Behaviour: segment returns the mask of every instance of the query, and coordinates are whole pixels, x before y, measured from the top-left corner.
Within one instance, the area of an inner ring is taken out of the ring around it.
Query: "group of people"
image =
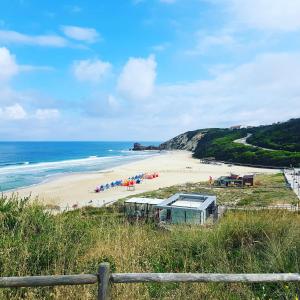
[[[143,179],[151,179],[156,178],[160,175],[157,173],[145,173],[147,174],[141,173],[143,174],[139,174],[124,180],[117,180],[113,182],[104,184],[96,187],[94,191],[97,193],[116,187],[121,186],[129,187],[131,186],[135,186],[135,184],[141,184]]]

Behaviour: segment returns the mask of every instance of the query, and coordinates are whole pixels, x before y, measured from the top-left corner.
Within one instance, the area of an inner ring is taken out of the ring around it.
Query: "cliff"
[[[199,141],[203,138],[206,132],[206,130],[197,130],[193,131],[190,131],[179,135],[161,144],[160,147],[163,150],[184,150],[193,151],[195,150],[197,146]]]

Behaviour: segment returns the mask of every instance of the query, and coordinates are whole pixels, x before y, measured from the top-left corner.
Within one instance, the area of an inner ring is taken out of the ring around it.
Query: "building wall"
[[[172,209],[171,214],[171,222],[174,224],[202,224],[201,212],[199,211],[195,211],[180,209]]]

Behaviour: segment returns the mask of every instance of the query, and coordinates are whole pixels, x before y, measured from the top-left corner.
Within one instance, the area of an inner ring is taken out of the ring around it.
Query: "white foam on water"
[[[67,160],[50,162],[34,163],[31,164],[27,162],[21,165],[13,165],[2,167],[0,169],[0,175],[9,174],[27,173],[31,173],[31,174],[35,172],[39,173],[52,170],[59,169],[57,173],[61,173],[63,171],[60,169],[65,169],[64,172],[68,172],[68,168],[81,167],[91,167],[95,165],[101,167],[101,163],[106,165],[110,163],[116,163],[114,162],[125,161],[123,162],[134,160],[146,158],[154,155],[155,154],[142,154],[126,156],[122,155],[118,156],[109,156],[105,157],[91,156],[87,158],[79,159]]]

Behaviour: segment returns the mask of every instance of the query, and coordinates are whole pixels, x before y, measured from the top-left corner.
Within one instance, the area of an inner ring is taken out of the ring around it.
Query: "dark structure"
[[[233,174],[229,175],[231,176],[222,176],[215,180],[214,184],[215,186],[228,187],[236,187],[253,186],[254,184],[254,175],[247,175],[241,176]]]
[[[243,186],[254,186],[254,175],[245,175],[242,177],[243,181]]]

